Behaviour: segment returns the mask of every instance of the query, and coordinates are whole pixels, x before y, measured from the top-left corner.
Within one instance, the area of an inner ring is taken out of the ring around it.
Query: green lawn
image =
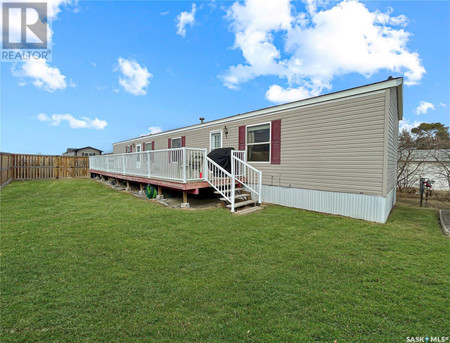
[[[112,189],[90,180],[15,182],[1,190],[1,342],[113,342],[141,341],[208,342],[335,342],[406,342],[406,336],[448,336],[450,332],[449,308],[450,242],[440,231],[436,210],[396,206],[386,225],[276,206],[246,216],[234,216],[224,209],[186,211],[169,209]]]

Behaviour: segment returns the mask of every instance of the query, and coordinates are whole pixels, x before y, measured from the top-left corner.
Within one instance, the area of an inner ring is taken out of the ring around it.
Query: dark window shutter
[[[271,134],[271,164],[280,164],[281,162],[281,119],[272,121]]]
[[[238,149],[241,150],[246,150],[245,143],[245,138],[246,130],[245,126],[239,126],[239,140]]]
[[[186,136],[182,136],[181,139],[181,147],[185,147],[186,145]]]
[[[129,146],[130,150],[130,154],[132,151],[132,145]]]
[[[155,148],[155,143],[153,140],[151,143],[151,150],[154,150]],[[151,153],[151,162],[155,161],[154,160],[154,153]]]
[[[168,149],[171,149],[171,138],[169,138],[168,141]],[[170,152],[169,150],[168,155],[169,162],[171,162],[171,150]]]
[[[142,147],[141,151],[145,151],[145,142],[143,142],[142,145]]]

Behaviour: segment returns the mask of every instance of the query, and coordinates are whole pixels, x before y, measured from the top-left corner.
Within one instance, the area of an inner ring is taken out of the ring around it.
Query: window
[[[146,143],[145,144],[145,150],[147,151],[151,151],[152,149],[152,142],[148,142]]]
[[[181,148],[181,137],[177,138],[172,138],[171,148],[175,149],[176,148]]]
[[[181,148],[181,137],[177,138],[172,138],[171,141],[171,148],[174,149]],[[182,154],[181,150],[175,150],[177,151],[172,151],[171,162],[178,162],[181,158],[181,154]]]
[[[212,131],[210,134],[210,151],[212,151],[218,148],[221,148],[222,146],[222,131]]]
[[[270,123],[266,124],[262,124],[253,126],[247,126],[247,160],[254,162],[270,162]]]

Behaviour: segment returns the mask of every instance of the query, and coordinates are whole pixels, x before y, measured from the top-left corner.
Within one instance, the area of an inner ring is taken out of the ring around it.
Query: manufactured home
[[[357,218],[384,223],[396,201],[396,187],[398,126],[402,116],[402,90],[403,78],[390,78],[385,81],[245,113],[168,131],[114,143],[112,155],[90,157],[91,172],[115,178],[179,190],[185,193],[197,193],[201,188],[212,187],[227,201],[232,211],[239,205],[238,198],[245,197],[235,190],[240,189],[249,191],[254,201],[263,202]],[[231,154],[231,170],[226,170],[209,158],[208,153],[222,147],[234,148]]]

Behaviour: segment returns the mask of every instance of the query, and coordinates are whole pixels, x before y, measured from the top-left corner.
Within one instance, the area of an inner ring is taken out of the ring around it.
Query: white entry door
[[[218,148],[221,148],[222,146],[222,131],[214,131],[210,132],[210,151],[212,151]]]
[[[141,154],[137,154],[136,157],[136,168],[139,169],[141,168]],[[137,153],[141,152],[141,147],[140,143],[139,146],[137,143],[136,147],[136,151]]]

